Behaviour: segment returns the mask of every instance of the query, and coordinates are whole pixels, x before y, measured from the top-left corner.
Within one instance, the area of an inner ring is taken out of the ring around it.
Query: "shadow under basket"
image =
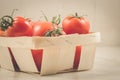
[[[44,75],[60,73],[67,72],[84,70],[88,70],[92,68],[93,66],[95,55],[96,46],[100,41],[100,33],[98,32],[93,32],[95,33],[83,34],[79,34],[64,35],[57,37],[0,37],[0,64],[1,68],[4,68],[8,70],[16,71],[20,71],[34,73],[39,73],[40,75]]]

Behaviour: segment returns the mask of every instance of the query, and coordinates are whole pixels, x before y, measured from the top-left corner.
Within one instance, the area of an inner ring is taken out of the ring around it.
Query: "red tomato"
[[[14,21],[19,21],[26,20],[24,17],[18,16],[14,18]]]
[[[4,31],[0,29],[0,36],[5,36],[5,31]]]
[[[32,22],[29,18],[25,18],[20,16],[18,16],[14,18],[14,21],[25,21],[25,20],[31,23]]]
[[[3,32],[0,28],[0,36],[2,36]]]
[[[41,70],[42,58],[43,53],[43,49],[38,49],[40,50],[31,50],[34,61],[39,72]]]
[[[65,18],[62,23],[63,29],[67,34],[72,34],[76,33],[83,34],[89,33],[90,28],[90,24],[88,20],[86,18],[82,17],[77,17],[69,16]]]
[[[13,25],[6,30],[6,36],[10,37],[23,36],[32,36],[32,26],[29,21],[25,19],[22,17],[16,17],[13,23]]]
[[[76,46],[75,58],[74,59],[73,69],[78,69],[80,62],[81,50],[82,47],[80,46]]]
[[[50,22],[45,22],[37,21],[39,22],[35,22],[33,25],[33,36],[44,36],[46,32],[47,32],[53,29],[53,24]]]

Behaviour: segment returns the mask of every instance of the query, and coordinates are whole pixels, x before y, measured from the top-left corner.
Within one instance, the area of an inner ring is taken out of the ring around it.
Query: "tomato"
[[[5,36],[5,31],[4,31],[0,29],[0,36]]]
[[[0,36],[2,36],[3,32],[0,28]]]
[[[75,57],[74,58],[73,69],[78,69],[80,62],[81,51],[82,47],[80,46],[76,46]]]
[[[87,19],[83,17],[78,17],[77,15],[75,16],[69,16],[65,18],[64,19],[62,22],[62,26],[64,31],[68,34],[75,34],[73,33],[84,34],[89,33],[90,27],[90,23]]]
[[[43,49],[40,49],[36,50],[31,50],[34,61],[39,72],[41,69],[42,61]]]
[[[16,17],[14,20],[13,25],[9,27],[8,28],[6,31],[6,36],[10,37],[23,36],[32,36],[32,26],[28,20],[22,17]]]
[[[28,20],[23,17],[19,16],[18,16],[14,18],[14,21],[17,21]]]
[[[43,21],[45,22],[40,21],[36,21],[38,22],[33,23],[33,36],[44,36],[46,32],[47,32],[53,29],[53,24],[51,22]]]

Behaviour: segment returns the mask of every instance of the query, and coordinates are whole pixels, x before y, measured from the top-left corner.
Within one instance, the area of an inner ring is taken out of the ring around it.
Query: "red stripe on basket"
[[[73,69],[78,69],[80,63],[81,51],[82,47],[80,46],[76,46],[76,48],[74,60]]]
[[[31,49],[32,55],[35,63],[38,70],[39,72],[41,69],[42,59],[43,53],[43,49],[41,49],[35,50]]]
[[[12,51],[10,47],[8,47],[8,50],[10,54],[14,68],[15,71],[20,71],[20,69],[13,55]]]

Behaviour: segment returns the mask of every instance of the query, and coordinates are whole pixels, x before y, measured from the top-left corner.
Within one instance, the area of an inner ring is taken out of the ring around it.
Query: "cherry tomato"
[[[76,46],[75,56],[74,60],[73,69],[78,69],[80,62],[81,51],[82,47],[80,46]]]
[[[32,36],[32,26],[29,21],[22,17],[16,17],[14,20],[13,25],[9,27],[6,31],[6,36],[10,37],[23,36]]]
[[[34,23],[33,26],[33,36],[44,36],[46,32],[47,32],[53,29],[53,24],[50,22],[45,21],[45,22],[38,21]]]
[[[2,36],[3,32],[0,28],[0,36]]]
[[[72,34],[76,33],[83,34],[89,33],[90,28],[90,24],[88,20],[87,19],[83,17],[78,17],[77,15],[75,16],[69,16],[64,19],[62,23],[63,29],[67,34]]]
[[[17,21],[28,20],[23,17],[19,16],[18,16],[14,18],[14,21]]]
[[[41,70],[42,58],[43,53],[43,49],[39,49],[37,50],[31,50],[34,61],[39,72]]]

